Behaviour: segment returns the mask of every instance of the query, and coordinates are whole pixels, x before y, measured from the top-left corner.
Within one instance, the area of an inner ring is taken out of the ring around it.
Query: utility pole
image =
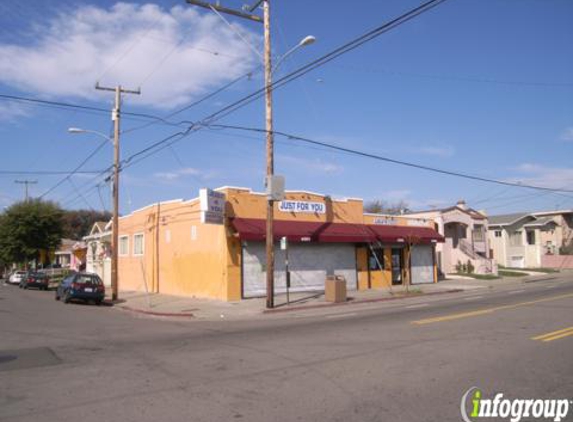
[[[29,185],[33,184],[37,184],[39,182],[36,180],[15,180],[14,182],[17,184],[23,184],[25,187],[25,202],[28,202],[29,198]]]
[[[272,74],[271,51],[270,8],[270,0],[258,0],[251,6],[243,7],[244,11],[239,11],[223,7],[218,4],[212,4],[199,0],[185,0],[190,4],[209,9],[218,12],[232,15],[263,24],[264,30],[264,57],[265,79],[265,112],[266,134],[266,179],[265,183],[267,188],[266,225],[266,308],[274,308],[274,234],[273,229],[274,207],[274,201],[271,196],[269,186],[272,182],[274,171],[273,120],[272,105]],[[262,4],[263,10],[263,18],[251,13]]]
[[[120,84],[114,88],[110,87],[102,87],[97,82],[95,88],[98,90],[110,91],[115,93],[115,103],[112,112],[112,120],[114,123],[114,137],[113,141],[114,147],[114,165],[113,186],[112,190],[113,200],[112,229],[112,257],[111,278],[112,300],[118,300],[118,257],[119,235],[118,231],[119,213],[119,180],[120,148],[120,120],[121,94],[126,93],[140,95],[140,89],[136,90],[131,90],[123,89]]]

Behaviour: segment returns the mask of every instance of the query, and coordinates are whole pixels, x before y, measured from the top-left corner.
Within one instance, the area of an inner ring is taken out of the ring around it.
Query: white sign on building
[[[398,221],[394,218],[383,217],[379,218],[375,218],[374,220],[374,224],[379,225],[398,225]]]
[[[324,203],[301,201],[288,201],[284,200],[284,201],[279,202],[278,207],[279,211],[283,212],[292,213],[311,213],[326,214],[326,207]]]
[[[414,219],[409,219],[408,222],[408,226],[410,226],[423,227],[428,226],[428,221],[424,219],[420,219],[412,220]]]
[[[201,216],[201,223],[208,224],[224,224],[225,198],[225,194],[220,192],[205,188],[200,189],[199,195]]]

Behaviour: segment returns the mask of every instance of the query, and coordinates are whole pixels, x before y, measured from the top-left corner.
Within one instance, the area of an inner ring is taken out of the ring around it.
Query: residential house
[[[489,236],[494,258],[499,265],[516,268],[560,267],[573,265],[568,255],[562,255],[563,247],[569,245],[573,231],[573,210],[563,210],[531,213],[517,213],[493,216],[489,217]]]
[[[55,252],[55,263],[62,268],[78,271],[85,269],[86,247],[85,242],[68,239],[62,239],[60,247]]]
[[[95,222],[89,234],[82,239],[87,245],[86,268],[87,272],[98,274],[106,286],[111,286],[111,222]]]
[[[406,214],[411,217],[425,218],[433,221],[436,229],[445,239],[444,243],[437,244],[436,249],[438,270],[442,275],[456,272],[460,264],[471,263],[474,268],[474,272],[478,274],[497,274],[497,267],[494,261],[490,256],[490,250],[487,233],[488,219],[485,213],[475,210],[467,206],[465,201],[461,200],[454,206],[426,211],[412,212]]]
[[[151,292],[234,301],[266,294],[265,222],[267,201],[266,195],[246,188],[222,187],[208,193],[221,199],[219,216],[206,213],[202,199],[178,200],[153,204],[121,217],[119,221],[119,263],[118,286],[120,290]],[[286,292],[285,253],[278,244],[283,237],[288,241],[290,291],[323,291],[326,277],[332,275],[344,277],[348,290],[390,287],[394,285],[436,283],[435,245],[444,239],[434,230],[432,221],[410,217],[396,217],[364,213],[362,198],[333,199],[328,196],[304,191],[287,191],[285,200],[275,202],[274,209],[275,272],[275,292]]]

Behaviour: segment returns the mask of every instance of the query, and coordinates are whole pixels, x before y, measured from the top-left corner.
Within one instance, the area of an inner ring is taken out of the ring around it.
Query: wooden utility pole
[[[32,184],[36,184],[39,182],[36,180],[15,180],[14,182],[17,184],[23,184],[25,187],[25,202],[28,202],[29,198],[29,185]]]
[[[118,258],[119,236],[118,230],[119,214],[119,180],[120,148],[120,120],[121,94],[126,93],[139,95],[141,90],[128,90],[124,89],[119,85],[114,88],[110,87],[102,87],[97,82],[95,88],[98,90],[110,91],[115,93],[115,103],[112,112],[112,120],[114,123],[114,136],[113,140],[114,150],[114,162],[113,189],[112,187],[113,201],[112,228],[112,257],[111,278],[112,300],[118,300]]]
[[[264,57],[265,79],[265,112],[266,134],[266,180],[267,188],[274,174],[274,153],[272,99],[272,81],[271,44],[270,11],[270,0],[257,0],[252,6],[245,8],[245,11],[239,11],[230,9],[223,7],[218,4],[212,4],[199,0],[185,0],[190,4],[206,8],[217,12],[229,14],[260,23],[262,22],[264,27]],[[266,214],[266,308],[274,308],[274,235],[273,229],[274,209],[274,201],[268,191]],[[262,4],[263,10],[263,19],[259,16],[250,14]]]
[[[271,51],[270,12],[270,0],[263,1],[264,37],[264,56],[265,78],[265,100],[266,144],[266,165],[267,185],[271,183],[271,179],[274,174],[274,150],[273,127],[272,92],[272,74]],[[266,306],[270,309],[274,307],[274,233],[273,229],[274,209],[274,201],[269,193],[267,200],[266,227],[266,285],[267,295]]]

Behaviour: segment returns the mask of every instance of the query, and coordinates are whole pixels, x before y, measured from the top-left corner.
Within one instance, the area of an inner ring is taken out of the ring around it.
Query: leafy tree
[[[6,209],[0,220],[0,254],[1,260],[7,263],[17,262],[21,263],[37,258],[40,250],[51,250],[57,248],[60,244],[63,232],[62,221],[63,212],[57,204],[37,199],[17,203]]]
[[[63,237],[75,240],[81,240],[84,236],[88,235],[94,223],[98,221],[103,221],[108,222],[111,218],[111,213],[107,212],[102,212],[90,210],[66,210],[63,215]]]
[[[379,200],[375,200],[369,202],[365,204],[364,209],[366,212],[373,213],[378,213],[394,215],[399,215],[404,213],[410,211],[407,202],[401,200],[395,203],[388,203],[385,201]]]

